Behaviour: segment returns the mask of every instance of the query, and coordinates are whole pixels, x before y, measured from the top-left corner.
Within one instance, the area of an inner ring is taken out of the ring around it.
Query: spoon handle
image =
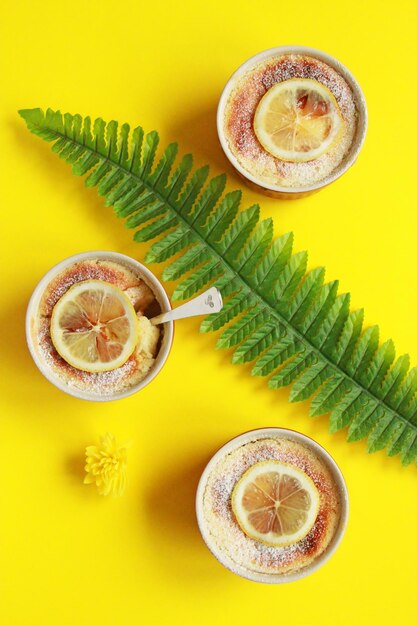
[[[212,287],[188,302],[172,310],[150,319],[151,323],[155,325],[179,319],[218,312],[222,309],[223,303],[220,291],[216,287]]]

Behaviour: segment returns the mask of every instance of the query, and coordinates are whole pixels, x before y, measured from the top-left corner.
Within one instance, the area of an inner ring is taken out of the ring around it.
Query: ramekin
[[[346,528],[349,514],[349,503],[347,487],[341,471],[331,455],[320,445],[314,440],[299,432],[288,429],[275,427],[269,427],[248,431],[230,440],[217,451],[204,469],[198,485],[196,497],[196,513],[198,525],[202,536],[208,548],[220,563],[235,574],[252,581],[271,584],[278,584],[297,581],[311,574],[320,568],[332,555],[340,544]],[[329,468],[339,492],[340,504],[341,509],[338,527],[330,544],[324,552],[309,565],[295,572],[287,574],[270,574],[254,572],[236,564],[216,547],[210,537],[210,533],[204,518],[203,507],[203,500],[208,478],[218,461],[230,452],[251,441],[272,437],[286,438],[300,443],[311,449]]]
[[[42,278],[35,288],[29,302],[26,315],[26,338],[28,347],[35,364],[43,375],[55,386],[66,393],[77,398],[92,401],[110,401],[125,398],[141,390],[146,386],[157,376],[167,359],[172,345],[174,324],[170,322],[164,323],[164,332],[161,346],[153,366],[147,375],[138,383],[118,393],[103,395],[89,391],[78,389],[65,383],[48,365],[41,356],[36,344],[34,337],[36,325],[37,314],[42,296],[49,283],[62,271],[77,262],[92,259],[101,259],[123,264],[134,271],[152,290],[163,312],[171,310],[171,305],[168,297],[161,283],[149,269],[131,257],[111,251],[91,251],[77,254],[63,260],[49,270]]]
[[[367,130],[368,120],[367,106],[363,92],[357,81],[352,74],[342,63],[332,56],[317,49],[304,46],[280,46],[263,51],[250,58],[239,67],[232,75],[226,84],[220,98],[217,111],[217,130],[220,142],[225,154],[234,168],[246,181],[252,187],[270,196],[285,199],[295,199],[313,193],[335,181],[347,171],[355,162],[360,152],[364,142]],[[256,178],[241,165],[230,149],[224,130],[224,118],[225,108],[231,92],[239,78],[255,66],[271,57],[286,54],[308,55],[321,61],[335,69],[346,81],[352,89],[358,113],[358,119],[356,133],[349,152],[338,167],[326,178],[314,184],[297,187],[288,187],[269,184]]]

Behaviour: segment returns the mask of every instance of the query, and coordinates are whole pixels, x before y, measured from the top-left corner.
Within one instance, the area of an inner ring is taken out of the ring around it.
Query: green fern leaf
[[[258,205],[254,205],[253,207],[241,212],[224,237],[219,241],[218,248],[219,253],[228,261],[232,261],[237,258],[250,234],[258,222],[259,218],[260,210]]]
[[[268,299],[277,305],[279,302],[279,308],[282,310],[287,303],[285,302],[290,299],[299,285],[305,273],[307,265],[307,252],[300,252],[293,255],[278,277],[273,292],[273,298]]]
[[[177,286],[174,291],[172,297],[173,301],[180,300],[189,298],[199,291],[211,282],[213,278],[219,275],[222,270],[220,261],[215,259],[210,261],[197,270],[190,276]]]
[[[208,332],[217,330],[221,328],[250,305],[250,296],[247,289],[242,291],[227,301],[220,312],[209,316],[203,321],[200,327],[200,332]]]
[[[312,341],[314,345],[321,349],[326,353],[331,351],[332,348],[336,343],[344,326],[349,313],[349,304],[350,298],[349,294],[338,295],[335,301]],[[329,351],[326,351],[326,347],[328,347]]]
[[[392,340],[389,340],[382,345],[376,353],[365,373],[361,377],[362,382],[372,391],[374,391],[379,388],[381,383],[389,370],[395,358],[395,348]]]
[[[314,417],[324,414],[330,411],[339,404],[342,399],[351,388],[348,380],[340,374],[336,374],[327,382],[313,399],[310,408],[310,415]]]
[[[219,250],[220,246],[220,240],[228,228],[235,218],[237,214],[241,199],[241,191],[235,191],[227,194],[217,208],[213,212],[208,219],[206,224],[202,226],[196,225],[196,229],[212,244],[215,249]]]
[[[148,263],[159,263],[164,261],[176,254],[178,252],[184,249],[189,245],[197,241],[191,232],[180,226],[174,231],[170,233],[152,245],[146,254],[145,261]]]
[[[142,206],[143,210],[137,212],[132,215],[126,220],[125,225],[128,228],[136,228],[141,225],[167,212],[167,207],[163,202],[157,201],[158,202]]]
[[[381,399],[389,404],[390,400],[395,396],[401,385],[403,380],[405,377],[410,366],[410,359],[408,354],[399,357],[386,377],[381,386],[380,393]]]
[[[151,172],[157,149],[159,142],[159,135],[154,131],[149,132],[145,138],[143,152],[142,161],[138,171],[138,175],[144,180],[151,182],[150,177]]]
[[[258,358],[252,370],[252,374],[258,376],[266,376],[272,372],[302,349],[301,344],[293,339],[285,336]]]
[[[363,334],[358,342],[351,359],[347,362],[346,369],[348,374],[353,376],[356,375],[359,379],[371,361],[378,347],[379,337],[379,329],[375,326],[367,329]]]
[[[86,179],[85,183],[87,187],[93,187],[99,184],[100,182],[112,169],[111,165],[105,160],[100,160],[100,158],[98,162],[99,166],[92,170],[88,177]],[[65,160],[65,155],[62,150],[59,156]],[[73,173],[76,174],[77,168],[77,162],[73,168]],[[73,147],[72,143],[67,143],[67,147],[71,148]]]
[[[177,280],[184,274],[192,269],[204,261],[208,260],[210,258],[209,251],[200,243],[199,243],[189,249],[182,255],[164,269],[162,276],[163,280]]]
[[[219,348],[229,348],[239,344],[258,327],[268,320],[268,316],[267,311],[263,310],[259,311],[257,308],[253,308],[244,315],[231,326],[224,331],[218,340],[216,347]],[[211,315],[207,320],[211,319]]]
[[[415,396],[417,388],[417,366],[409,372],[402,385],[398,389],[394,395],[390,398],[389,402],[389,406],[399,412],[403,411],[411,403]]]
[[[245,341],[241,343],[235,351],[232,358],[232,363],[243,363],[251,361],[255,358],[281,336],[284,331],[282,327],[281,328],[270,322],[268,322],[259,328]]]
[[[194,204],[203,186],[207,179],[209,172],[208,166],[204,166],[195,171],[186,187],[179,198],[174,204],[175,209],[177,210],[179,214],[186,217],[190,216],[194,208]]]
[[[273,235],[273,224],[271,219],[267,219],[259,224],[254,234],[247,243],[237,261],[231,264],[237,270],[244,280],[248,280],[252,273],[255,269],[265,253],[268,249],[271,243]]]
[[[336,298],[338,285],[338,281],[333,281],[333,282],[326,284],[320,289],[316,298],[313,304],[304,319],[299,325],[300,332],[305,336],[314,337],[328,314]]]
[[[167,200],[174,201],[176,200],[188,176],[192,169],[193,161],[192,155],[188,154],[182,158],[180,163],[173,174],[167,185],[165,192]]]
[[[155,201],[155,197],[151,192],[147,191],[145,187],[137,184],[133,186],[132,190],[129,193],[129,191],[116,201],[115,205],[116,214],[120,217],[127,217],[137,212],[141,209],[146,207],[151,203]],[[90,178],[94,176],[94,170],[93,174],[88,177],[86,181],[87,187],[89,182],[91,183],[90,186],[94,186],[95,182],[94,178],[91,182]],[[106,198],[105,202],[107,202]]]
[[[237,292],[242,288],[242,284],[238,277],[237,277],[227,268],[222,275],[214,281],[213,286],[217,287],[221,292],[224,298],[233,295]]]
[[[211,283],[220,288],[225,302],[224,310],[202,322],[201,331],[217,330],[228,324],[217,342],[217,347],[235,349],[232,360],[236,363],[255,361],[251,374],[261,376],[272,375],[268,383],[271,389],[293,384],[289,400],[296,401],[312,397],[310,414],[315,415],[330,412],[330,429],[334,431],[347,427],[350,442],[368,436],[368,450],[373,451],[386,447],[388,455],[400,454],[403,464],[417,460],[417,368],[409,370],[409,356],[402,356],[396,362],[393,343],[389,341],[379,347],[379,330],[375,326],[362,332],[363,311],[349,312],[349,294],[338,295],[338,281],[324,284],[324,271],[321,267],[306,274],[307,256],[305,252],[292,253],[293,235],[288,233],[274,240],[272,219],[260,221],[258,205],[240,212],[241,191],[232,191],[223,196],[226,180],[224,174],[208,180],[209,169],[205,165],[192,173],[192,156],[186,154],[176,166],[177,145],[170,144],[157,160],[159,137],[155,131],[145,134],[140,126],[131,131],[129,125],[90,119],[51,110],[27,109],[19,111],[31,132],[52,144],[52,151],[71,165],[74,175],[84,176],[87,187],[96,187],[106,206],[112,206],[119,217],[127,219],[126,226],[135,229],[135,241],[154,240],[145,257],[147,263],[163,262],[181,253],[163,272],[164,280],[181,280],[174,290],[173,299],[187,299]]]
[[[297,379],[292,388],[290,394],[290,402],[301,401],[309,398],[333,373],[332,368],[322,361],[319,361],[313,365],[303,374]]]
[[[280,371],[269,379],[268,386],[272,389],[276,389],[288,385],[292,382],[311,365],[315,362],[316,357],[312,352],[303,350],[290,361],[283,366]]]
[[[405,407],[403,412],[405,417],[409,422],[409,423],[413,425],[417,425],[417,398],[415,397],[414,397],[409,404]]]
[[[357,441],[369,434],[369,433],[385,414],[384,409],[375,402],[370,401],[369,404],[362,408],[353,419],[348,430],[348,441]]]
[[[292,250],[293,236],[291,232],[273,241],[267,253],[257,266],[253,275],[249,278],[248,282],[255,287],[264,295],[268,296],[271,290],[276,283],[281,273],[291,255]]]
[[[333,410],[330,416],[330,432],[335,432],[347,426],[355,415],[367,402],[366,397],[362,395],[360,388],[355,387],[346,394],[337,406]]]
[[[178,150],[178,145],[174,143],[169,145],[166,149],[157,166],[151,175],[149,181],[150,183],[156,191],[161,191],[166,190],[165,188],[167,184],[169,175],[173,166]]]
[[[178,224],[178,220],[176,216],[171,214],[168,214],[146,226],[137,231],[134,236],[134,240],[139,243],[140,242],[146,242],[151,240]]]
[[[414,435],[414,431],[412,429],[408,428],[406,424],[402,423],[400,427],[396,430],[395,434],[391,439],[387,446],[387,452],[388,456],[394,456],[400,453],[405,449],[408,449],[410,443]]]
[[[417,434],[413,430],[414,434],[407,446],[402,449],[401,456],[401,462],[405,465],[409,464],[416,459],[417,453]]]
[[[210,180],[206,188],[202,193],[200,197],[197,198],[190,222],[193,226],[200,227],[204,225],[221,196],[225,188],[226,182],[226,176],[222,174]],[[208,169],[202,168],[195,173],[202,172],[202,174],[198,183],[198,190],[200,190],[208,174]],[[193,179],[191,179],[191,188],[194,189],[192,183]],[[193,209],[192,203],[189,209]],[[199,195],[194,196],[194,191],[192,197],[196,197]]]
[[[372,453],[382,449],[387,446],[396,435],[402,431],[403,423],[398,421],[391,415],[387,413],[380,419],[369,436],[368,441],[368,451]]]
[[[356,345],[362,329],[364,313],[362,309],[352,312],[351,312],[345,324],[339,340],[331,352],[331,357],[334,362],[341,366],[343,366],[349,359]]]
[[[322,286],[324,278],[324,268],[316,268],[309,273],[305,279],[302,285],[288,306],[288,320],[296,325],[301,321],[315,300],[319,291]]]

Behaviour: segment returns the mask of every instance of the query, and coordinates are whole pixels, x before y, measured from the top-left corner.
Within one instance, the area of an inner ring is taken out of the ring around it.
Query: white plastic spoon
[[[222,309],[223,305],[222,297],[220,292],[216,287],[212,287],[188,302],[170,311],[161,314],[150,319],[151,323],[155,325],[184,318],[219,312]]]

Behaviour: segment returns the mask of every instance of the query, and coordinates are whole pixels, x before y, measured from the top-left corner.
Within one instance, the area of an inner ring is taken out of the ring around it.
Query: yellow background
[[[270,391],[263,380],[249,377],[250,367],[232,366],[228,351],[215,351],[215,335],[198,335],[198,320],[177,323],[173,352],[160,376],[144,391],[123,401],[98,405],[73,399],[51,386],[36,369],[25,347],[24,318],[26,303],[36,282],[51,266],[68,255],[91,249],[117,250],[142,260],[146,246],[138,246],[93,190],[86,190],[44,142],[29,134],[16,114],[17,108],[39,106],[129,122],[160,131],[163,144],[178,139],[182,152],[193,151],[197,164],[211,163],[213,173],[228,171],[230,189],[242,186],[223,155],[216,136],[215,109],[222,88],[232,71],[253,53],[277,45],[293,43],[312,45],[335,55],[353,71],[365,91],[371,120],[366,144],[356,165],[338,182],[310,198],[291,202],[275,201],[244,188],[244,206],[260,200],[263,217],[273,216],[277,233],[295,230],[295,250],[309,250],[309,267],[325,264],[328,279],[339,278],[342,290],[351,290],[354,307],[365,306],[367,324],[380,323],[382,338],[394,337],[398,354],[408,351],[417,364],[416,234],[415,188],[416,20],[412,0],[326,2],[258,0],[187,2],[96,1],[44,2],[5,0],[0,21],[2,258],[1,299],[1,520],[0,524],[1,592],[0,623],[5,626],[127,626],[132,624],[247,625],[270,623],[306,626],[415,624],[416,520],[416,471],[382,452],[367,456],[365,443],[346,444],[344,433],[328,435],[328,417],[309,419],[307,403],[288,404],[288,390]],[[283,586],[260,585],[238,578],[221,567],[201,542],[194,516],[194,495],[200,473],[217,446],[246,429],[275,424],[297,429],[316,439],[330,451],[345,474],[352,502],[349,527],[339,550],[321,570],[305,580]],[[92,486],[83,486],[83,448],[107,430],[133,443],[129,453],[129,489],[122,499],[100,498]],[[160,275],[161,265],[150,268]]]

